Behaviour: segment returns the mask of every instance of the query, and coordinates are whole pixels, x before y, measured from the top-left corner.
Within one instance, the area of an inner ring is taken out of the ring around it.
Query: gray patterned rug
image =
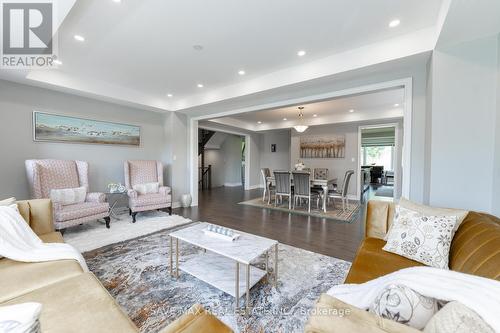
[[[279,283],[277,289],[264,279],[250,290],[250,299],[253,309],[249,316],[234,314],[234,298],[186,273],[181,272],[178,280],[169,276],[169,253],[168,232],[182,228],[182,226],[150,235],[101,248],[84,254],[86,260],[90,269],[100,280],[142,332],[156,332],[174,320],[195,303],[199,303],[211,311],[237,332],[302,332],[308,315],[319,295],[333,286],[343,282],[350,266],[349,262],[285,245],[280,245],[279,262]],[[198,254],[200,250],[182,242],[180,262]],[[257,266],[264,265],[258,262]]]

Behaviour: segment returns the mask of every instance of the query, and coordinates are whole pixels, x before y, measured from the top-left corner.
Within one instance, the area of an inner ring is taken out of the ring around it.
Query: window
[[[394,156],[394,146],[370,146],[368,147],[362,147],[361,150],[362,165],[372,165],[383,166],[385,170],[394,170],[393,166]]]

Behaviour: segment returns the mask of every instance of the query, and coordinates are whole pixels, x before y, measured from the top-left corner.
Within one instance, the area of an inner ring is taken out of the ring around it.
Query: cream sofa
[[[102,285],[92,273],[84,273],[79,264],[74,260],[64,260],[36,263],[28,263],[18,262],[3,258],[0,262],[0,306],[31,302],[37,302],[42,304],[41,321],[42,332],[60,333],[77,332],[118,332],[122,333],[133,332],[138,332],[137,328]],[[64,242],[61,234],[54,231],[51,200],[46,199],[19,201],[18,205],[21,215],[39,237],[45,242]],[[232,332],[226,326],[213,316],[205,312],[199,305],[195,305],[191,311],[167,327],[163,332],[200,332],[199,327],[217,328],[217,332]]]

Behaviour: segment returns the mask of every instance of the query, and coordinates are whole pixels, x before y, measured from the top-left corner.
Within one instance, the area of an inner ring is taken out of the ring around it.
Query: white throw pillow
[[[369,311],[382,317],[419,329],[423,329],[427,323],[434,315],[438,310],[438,304],[436,299],[423,296],[411,289],[405,286],[392,284],[383,289],[370,306]]]
[[[159,191],[159,185],[158,181],[153,183],[137,184],[133,186],[133,191],[134,189],[137,193],[143,195],[141,194],[158,193]]]
[[[391,252],[422,263],[429,266],[444,269],[448,269],[449,255],[450,248],[455,226],[457,222],[457,216],[420,216],[420,214],[402,207],[398,207],[398,219],[395,220],[389,231],[386,244],[382,249],[388,252]]]
[[[42,307],[41,303],[23,303],[18,305],[4,306],[0,307],[0,332],[25,333],[36,333],[41,332],[41,329],[39,319]]]
[[[14,209],[19,212],[16,198],[14,197],[10,197],[12,198],[5,199],[0,201],[0,206],[7,206]]]
[[[85,202],[87,192],[86,187],[77,187],[79,188],[56,189],[52,189],[50,192],[50,198],[54,203],[58,203],[62,205],[69,205],[74,204],[81,203]]]
[[[425,325],[424,333],[494,333],[494,331],[477,313],[459,302],[454,301],[448,303],[430,319],[426,326]]]

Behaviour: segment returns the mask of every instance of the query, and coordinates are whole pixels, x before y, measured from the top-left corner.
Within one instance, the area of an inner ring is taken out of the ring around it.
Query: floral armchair
[[[70,188],[85,187],[87,191],[86,197],[84,202],[80,203],[64,205],[53,201],[53,212],[54,225],[57,230],[62,230],[72,226],[100,219],[104,219],[106,223],[106,227],[110,229],[109,205],[105,200],[105,194],[96,192],[89,192],[88,171],[88,163],[84,161],[60,160],[54,160],[46,159],[44,160],[27,160],[25,163],[28,179],[30,185],[32,197],[36,199],[46,198],[50,198],[50,193],[52,189],[65,189]]]
[[[171,188],[163,185],[163,166],[161,162],[152,160],[133,160],[124,162],[124,167],[125,185],[128,192],[130,213],[135,223],[137,213],[150,210],[168,209],[169,214],[172,215],[171,192]],[[159,188],[157,193],[153,193],[139,194],[134,188],[134,186],[148,183],[159,183]]]

